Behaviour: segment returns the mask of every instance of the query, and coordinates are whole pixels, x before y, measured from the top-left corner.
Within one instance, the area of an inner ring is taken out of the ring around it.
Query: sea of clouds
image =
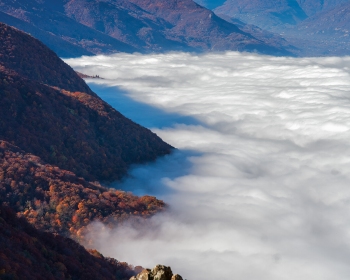
[[[105,79],[88,79],[89,85],[104,99],[130,118],[150,128],[163,139],[179,150],[149,165],[135,167],[128,178],[115,186],[141,194],[150,193],[169,203],[169,211],[138,225],[128,224],[109,229],[98,223],[91,226],[92,245],[106,255],[137,265],[152,267],[158,263],[169,265],[186,279],[289,280],[349,279],[350,272],[350,58],[286,58],[227,52],[228,53],[196,55],[185,53],[177,53],[150,55],[132,54],[107,55],[66,60],[75,70],[92,75],[98,75]]]

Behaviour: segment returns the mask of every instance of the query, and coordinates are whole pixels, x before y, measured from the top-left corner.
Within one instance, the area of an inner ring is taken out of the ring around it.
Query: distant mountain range
[[[102,53],[110,53],[118,51],[127,52],[156,52],[181,50],[186,51],[220,51],[225,50],[256,51],[262,53],[281,55],[291,55],[294,48],[276,34],[274,38],[261,36],[261,32],[255,34],[254,30],[242,29],[233,23],[228,22],[217,16],[211,11],[189,0],[97,0],[3,0],[0,3],[0,21],[6,23],[31,34],[43,42],[62,57],[69,57]]]
[[[274,31],[283,31],[284,28],[295,25],[321,12],[328,11],[333,9],[345,3],[349,3],[349,0],[249,0],[227,0],[220,6],[215,8],[215,13],[224,15],[241,20],[247,23],[256,25],[267,30]]]
[[[350,51],[350,40],[349,36],[350,28],[350,0],[247,0],[228,0],[223,4],[213,10],[218,15],[229,21],[235,21],[238,19],[247,24],[251,24],[280,35],[293,45],[300,49],[295,52],[300,55],[349,55]]]

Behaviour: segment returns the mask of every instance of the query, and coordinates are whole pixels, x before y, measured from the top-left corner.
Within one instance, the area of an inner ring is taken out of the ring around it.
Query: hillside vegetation
[[[49,280],[60,279],[83,280],[126,280],[137,273],[126,263],[120,262],[114,259],[104,257],[95,250],[88,251],[83,247],[71,239],[50,233],[38,231],[26,222],[25,219],[17,217],[11,208],[0,206],[0,279],[27,280]]]
[[[5,43],[0,47],[0,92],[2,101],[0,105],[0,138],[40,157],[46,162],[71,171],[87,180],[104,180],[108,181],[119,179],[126,174],[128,167],[132,164],[155,160],[159,156],[170,153],[172,147],[160,139],[157,135],[126,118],[94,94],[77,74],[51,51],[38,41],[26,34],[4,25],[0,23],[0,40]]]

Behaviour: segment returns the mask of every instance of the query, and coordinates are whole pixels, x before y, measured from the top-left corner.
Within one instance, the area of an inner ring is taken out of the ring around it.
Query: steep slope
[[[258,51],[263,53],[290,54],[282,47],[262,38],[258,39],[248,33],[242,31],[235,25],[227,22],[216,16],[212,12],[190,0],[170,1],[159,0],[153,1],[109,0],[41,0],[3,0],[0,4],[0,11],[25,22],[29,25],[56,36],[70,43],[83,48],[89,52],[98,53],[112,51],[127,51],[131,52],[136,50],[145,52],[152,51],[187,50],[191,51],[222,50],[235,50]],[[125,43],[124,48],[116,47],[103,36]],[[101,34],[92,41],[92,34]],[[45,42],[50,41],[45,37]]]
[[[93,55],[93,53],[82,47],[74,44],[50,32],[45,31],[34,25],[25,21],[12,16],[2,12],[0,12],[0,22],[3,22],[18,29],[30,34],[41,41],[61,57],[65,58],[66,57],[78,57],[84,55]]]
[[[316,13],[323,12],[327,11],[336,7],[342,4],[350,2],[349,0],[297,0],[300,6],[309,17],[315,15]]]
[[[272,31],[282,30],[287,25],[294,25],[308,17],[300,6],[297,0],[249,0],[251,1],[243,0],[227,0],[223,5],[215,9],[215,13],[220,14],[239,19],[247,23],[259,26],[261,28]]]
[[[101,53],[111,53],[119,51],[126,52],[134,52],[139,50],[129,45],[94,29],[88,27],[73,20],[64,14],[63,1],[59,0],[50,1],[28,0],[2,0],[0,3],[0,21],[7,24],[29,33],[44,43],[57,53],[60,57],[67,57],[96,54]]]
[[[194,50],[184,43],[178,40],[174,40],[166,35],[167,29],[172,28],[172,25],[160,18],[142,9],[128,0],[110,1],[106,0],[102,1],[77,0],[75,1],[68,1],[64,6],[65,13],[70,17],[78,22],[118,39],[138,49],[147,51],[152,50],[156,51],[173,50]]]
[[[312,36],[314,35],[324,37],[333,38],[342,38],[348,40],[349,36],[350,28],[350,2],[340,5],[339,5],[332,9],[328,9],[313,16],[298,25],[298,30]]]
[[[346,55],[350,53],[348,34],[349,12],[348,8],[350,0],[276,0],[272,1],[262,0],[246,1],[248,0],[227,0],[223,5],[215,9],[216,13],[227,20],[234,22],[237,18],[248,24],[253,24],[259,27],[279,34],[285,38],[290,44],[296,47],[295,53],[302,56]]]
[[[202,6],[207,8],[208,9],[212,10],[222,5],[226,1],[224,0],[195,0],[197,1],[193,1],[195,2]]]
[[[322,12],[317,13],[299,24],[287,33],[289,40],[303,49],[305,54],[313,56],[316,55],[334,55],[341,56],[350,54],[350,2],[337,6],[332,9],[328,9]]]
[[[223,4],[213,10],[219,15],[224,15],[231,18],[239,19],[246,23],[255,25],[261,28],[272,31],[283,32],[285,28],[294,26],[312,16],[320,12],[324,12],[334,8],[342,4],[350,2],[350,0],[249,0],[226,0]]]
[[[301,50],[293,46],[290,42],[285,39],[279,34],[268,31],[267,31],[256,26],[251,24],[247,24],[235,18],[231,18],[227,16],[223,15],[220,16],[225,20],[234,24],[240,28],[243,31],[247,33],[252,34],[255,38],[260,39],[272,45],[278,45],[284,47],[294,53],[299,53]]]
[[[11,69],[20,75],[21,77],[44,84],[61,88],[71,91],[76,91],[85,92],[91,95],[96,96],[72,68],[66,64],[42,43],[30,36],[26,36],[24,33],[12,28],[7,27],[3,24],[0,23],[0,36],[1,40],[0,51],[0,65],[7,69]]]
[[[95,95],[77,74],[41,43],[30,36],[0,23],[0,39],[2,43],[0,50],[0,92],[2,100],[0,104],[0,138],[18,146],[23,149],[40,157],[46,162],[74,172],[79,176],[92,180],[110,180],[117,179],[126,174],[128,165],[153,160],[162,155],[170,153],[172,147],[164,142],[152,132],[134,123],[122,115]],[[51,71],[52,75],[44,74]]]
[[[237,26],[218,17],[212,12],[204,8],[190,0],[168,1],[160,0],[156,1],[146,0],[129,0],[132,2],[147,11],[171,23],[174,27],[169,30],[168,35],[176,39],[184,39],[188,45],[205,50],[227,50],[227,49],[244,51],[243,50],[251,51],[255,50],[262,53],[289,54],[282,47],[274,45],[270,45],[261,40],[255,38],[250,34],[242,31]]]
[[[44,280],[62,279],[91,280],[99,279],[102,280],[127,280],[132,276],[136,274],[126,263],[121,263],[114,259],[105,258],[96,251],[87,251],[77,243],[70,239],[50,233],[37,231],[23,219],[19,219],[11,209],[0,205],[0,279]]]

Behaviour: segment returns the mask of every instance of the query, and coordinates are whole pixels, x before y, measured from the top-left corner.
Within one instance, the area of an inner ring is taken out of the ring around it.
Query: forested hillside
[[[71,171],[89,180],[112,180],[119,179],[126,174],[128,167],[132,164],[155,160],[159,156],[170,153],[172,147],[164,142],[152,132],[126,118],[106,103],[96,96],[76,73],[40,42],[28,35],[0,23],[0,38],[3,43],[0,48],[0,89],[2,101],[0,105],[0,138],[42,158],[46,162]]]
[[[127,280],[138,272],[126,263],[120,262],[114,259],[104,257],[95,250],[88,251],[83,247],[74,241],[56,234],[38,231],[30,225],[22,218],[18,218],[11,208],[0,206],[0,279],[43,280],[65,279],[84,280]]]
[[[83,240],[86,226],[94,221],[115,225],[131,219],[139,219],[149,217],[166,208],[164,202],[150,196],[137,197],[129,193],[105,187],[95,180],[109,181],[121,178],[132,164],[155,160],[157,157],[170,153],[173,148],[149,130],[129,120],[98,97],[73,70],[44,45],[29,35],[6,25],[0,24],[0,225],[0,279],[106,279],[125,280],[138,273],[131,266],[103,256],[94,250],[88,252],[81,246],[67,237]]]

